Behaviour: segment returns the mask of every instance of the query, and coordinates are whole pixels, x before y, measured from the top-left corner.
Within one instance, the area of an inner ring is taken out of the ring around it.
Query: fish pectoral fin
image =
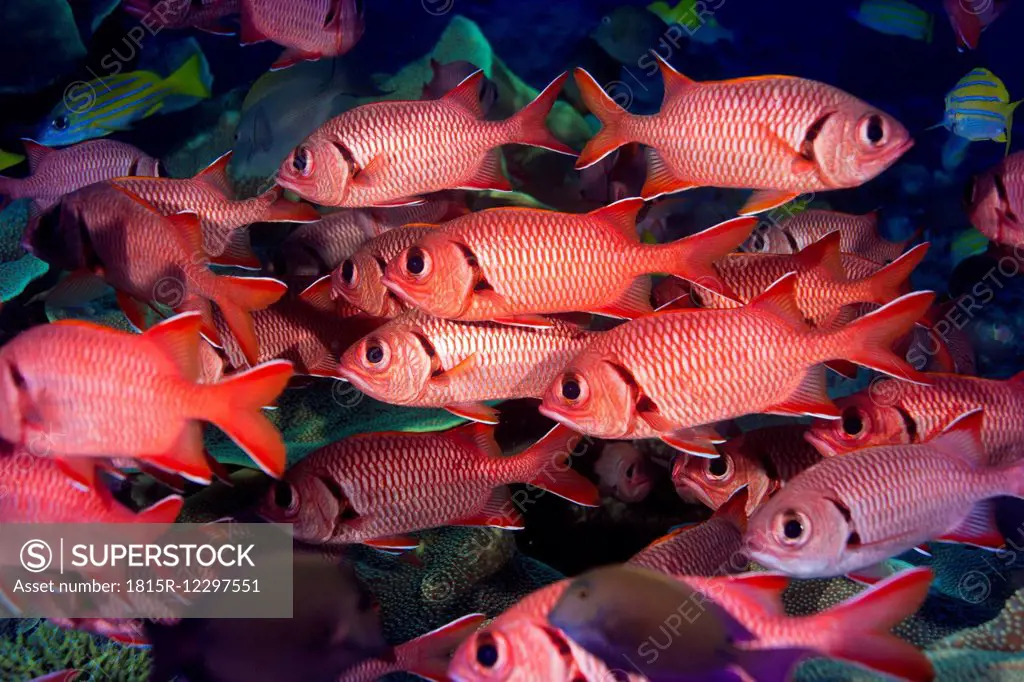
[[[486,424],[498,424],[500,420],[498,411],[482,403],[478,402],[472,402],[468,403],[463,403],[446,405],[444,409],[453,414],[462,418]]]
[[[941,541],[967,544],[990,549],[1000,549],[1005,547],[1006,541],[996,522],[994,500],[985,500],[974,505],[968,515],[955,529],[942,535],[937,539]]]
[[[703,437],[692,429],[682,429],[672,432],[660,434],[659,439],[676,449],[698,457],[714,459],[721,456],[710,440]]]
[[[642,199],[649,200],[664,195],[687,190],[700,186],[699,184],[677,176],[656,148],[647,148],[647,178],[641,192]]]
[[[141,332],[146,330],[149,326],[148,315],[153,311],[147,304],[136,299],[123,291],[116,290],[115,295],[118,305],[123,313],[132,325],[134,327]]]
[[[382,154],[378,154],[371,159],[363,166],[357,169],[352,178],[352,183],[361,187],[367,188],[374,186],[387,171],[387,163],[386,156]],[[397,201],[406,202],[405,198]],[[388,204],[391,205],[405,205],[401,203],[399,204]]]
[[[650,302],[651,292],[651,277],[644,275],[635,279],[623,293],[614,301],[604,306],[588,311],[593,313],[623,319],[633,319],[651,313],[653,309]]]
[[[424,204],[426,200],[424,198],[416,196],[411,196],[409,197],[402,197],[391,200],[378,202],[374,202],[370,205],[375,208],[390,208],[411,206]]]
[[[276,71],[286,69],[302,61],[314,61],[318,60],[323,56],[322,53],[306,51],[294,48],[287,48],[272,65],[270,71]]]
[[[70,483],[76,488],[83,491],[90,491],[96,489],[97,483],[96,473],[97,467],[96,462],[86,458],[74,458],[70,459],[56,459],[57,468],[68,478]]]
[[[397,535],[393,536],[381,537],[363,541],[361,544],[386,552],[403,552],[416,549],[420,543],[418,539],[410,535]]]
[[[792,392],[787,399],[768,408],[765,412],[772,414],[802,416],[806,415],[829,419],[837,419],[842,415],[833,402],[829,399],[826,388],[826,373],[823,365],[819,365],[812,368]]]
[[[752,215],[766,211],[785,204],[799,196],[799,193],[781,190],[763,189],[754,192],[739,211],[739,215]]]
[[[504,174],[502,168],[502,157],[500,148],[495,148],[485,153],[478,167],[471,178],[459,184],[458,189],[483,190],[489,190],[505,192],[513,191],[511,184]]]
[[[471,353],[449,369],[443,369],[437,374],[431,377],[431,381],[438,385],[447,386],[454,380],[458,379],[460,376],[464,377],[476,367],[478,360],[478,355]]]
[[[848,379],[856,379],[859,367],[854,363],[844,360],[834,360],[824,363],[826,368]]]
[[[451,521],[448,525],[465,526],[494,527],[509,530],[522,530],[525,526],[524,521],[516,505],[511,503],[511,495],[507,486],[500,486],[491,492],[477,512],[456,520]]]

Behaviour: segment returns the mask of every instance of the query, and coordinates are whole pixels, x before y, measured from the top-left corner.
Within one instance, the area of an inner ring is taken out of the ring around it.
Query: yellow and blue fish
[[[934,26],[934,15],[905,0],[864,0],[856,11],[852,13],[852,18],[862,25],[884,34],[905,37],[929,43],[932,41]]]
[[[658,0],[647,5],[647,10],[655,15],[668,25],[678,24],[687,30],[690,39],[705,44],[712,44],[720,40],[731,42],[735,39],[732,31],[724,28],[720,25],[713,14],[724,4],[725,0],[681,0],[673,7],[662,0]]]
[[[0,150],[0,170],[4,170],[17,164],[24,160],[25,156]]]
[[[175,96],[206,98],[210,96],[208,82],[204,78],[204,62],[201,54],[195,54],[166,79],[154,72],[142,70],[107,77],[87,82],[81,81],[72,84],[65,90],[63,99],[53,110],[37,131],[35,140],[47,146],[62,146],[108,135],[116,131],[129,129],[134,122],[155,114],[162,109],[167,98]]]
[[[961,79],[945,98],[945,114],[942,123],[932,127],[944,126],[956,135],[972,141],[988,140],[1006,143],[1006,151],[1009,153],[1013,112],[1022,100],[1010,102],[1009,94],[1003,82],[986,68],[976,68]]]

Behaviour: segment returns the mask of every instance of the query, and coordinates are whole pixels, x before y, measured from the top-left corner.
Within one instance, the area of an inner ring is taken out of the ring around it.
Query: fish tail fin
[[[164,80],[164,85],[172,94],[191,96],[199,98],[209,98],[211,94],[210,89],[203,80],[203,63],[201,55],[197,53],[193,55],[187,60],[175,71]]]
[[[184,504],[184,497],[171,494],[139,512],[135,518],[135,522],[146,523],[174,523],[178,516]]]
[[[1013,117],[1014,111],[1024,100],[1024,99],[1007,104],[1006,113],[1006,141],[1005,154],[1008,155],[1010,151]]]
[[[433,682],[442,682],[448,679],[447,672],[450,662],[450,653],[488,618],[484,614],[474,613],[466,615],[397,647],[395,657],[404,662],[406,671]]]
[[[529,462],[529,478],[523,482],[569,500],[583,506],[599,506],[600,496],[595,485],[583,476],[569,467],[569,461],[580,440],[579,434],[562,425],[557,425],[542,438],[513,459]]]
[[[582,98],[588,109],[600,122],[602,127],[585,146],[576,163],[576,169],[579,170],[593,165],[620,147],[633,141],[626,128],[632,115],[616,103],[587,71],[577,67],[573,73]]]
[[[287,285],[275,279],[259,277],[236,277],[222,276],[217,278],[219,287],[213,300],[217,305],[228,327],[238,342],[246,358],[251,365],[258,364],[259,344],[254,328],[251,311],[264,309],[279,300],[287,290]]]
[[[857,663],[866,667],[904,679],[919,681],[933,680],[934,674],[932,664],[920,649],[890,632],[891,628],[917,611],[927,596],[933,575],[928,568],[915,568],[900,572],[872,586],[850,599],[827,610],[814,617],[824,627],[834,627],[843,634],[825,645],[823,653],[829,656]]]
[[[882,305],[897,298],[902,295],[909,292],[909,279],[911,274],[924,258],[929,248],[928,242],[913,248],[904,253],[891,263],[880,269],[869,277],[870,301]]]
[[[547,128],[546,120],[569,74],[563,73],[555,79],[531,102],[506,121],[509,131],[509,142],[534,146],[569,155],[576,156],[576,151],[556,138]]]
[[[262,412],[262,408],[272,405],[293,375],[292,363],[284,360],[274,360],[245,371],[225,377],[221,382],[206,388],[213,393],[213,399],[208,401],[210,413],[201,416],[226,433],[263,471],[276,478],[280,478],[285,468],[285,445],[277,429]]]
[[[892,349],[894,343],[913,329],[915,324],[924,316],[935,297],[934,291],[917,291],[903,296],[839,329],[834,335],[843,337],[843,342],[834,359],[847,359],[859,365],[902,379],[921,384],[931,383],[927,376],[917,371],[904,359],[898,356]]]
[[[663,272],[677,276],[719,294],[740,301],[714,268],[714,263],[740,247],[749,237],[759,219],[752,216],[740,216],[726,221],[695,234],[683,238],[661,248],[670,256],[663,266]]]

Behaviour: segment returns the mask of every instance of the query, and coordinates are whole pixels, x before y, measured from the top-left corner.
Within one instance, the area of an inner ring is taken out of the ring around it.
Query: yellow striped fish
[[[21,155],[0,150],[0,171],[20,163],[25,157]]]
[[[945,98],[945,115],[942,123],[932,127],[944,126],[956,135],[972,141],[989,140],[1006,143],[1006,151],[1009,153],[1013,111],[1023,100],[1010,103],[1008,92],[1003,82],[986,68],[976,68],[961,79]]]
[[[887,35],[901,36],[928,43],[932,41],[934,26],[934,15],[905,0],[864,0],[852,16],[860,24]]]
[[[152,115],[160,111],[167,97],[178,95],[205,98],[210,97],[210,91],[203,79],[203,62],[200,54],[195,54],[166,79],[151,71],[135,71],[86,82],[82,81],[69,85],[62,100],[41,125],[35,140],[47,146],[61,146],[105,136],[115,131],[129,129],[132,123]]]

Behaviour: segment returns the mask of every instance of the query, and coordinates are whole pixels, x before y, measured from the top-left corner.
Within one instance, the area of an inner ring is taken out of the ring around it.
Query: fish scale
[[[1024,246],[1024,152],[1018,151],[1006,157],[1003,161],[974,179],[973,185],[969,187],[968,215],[973,225],[987,237],[997,243],[1015,247]]]
[[[644,567],[672,575],[710,576],[745,571],[748,562],[742,553],[743,533],[734,520],[721,517],[714,517],[684,530],[670,535],[648,546],[629,559],[627,564]]]
[[[797,250],[802,249],[833,231],[840,231],[840,250],[845,254],[856,254],[878,263],[884,263],[897,259],[911,240],[892,242],[883,239],[878,231],[878,216],[876,212],[863,215],[856,215],[818,209],[809,209],[786,219],[780,223],[772,223],[767,230],[755,232],[754,241],[760,236],[760,248],[754,247],[750,250],[774,253],[793,253],[790,237]]]
[[[870,390],[836,401],[846,416],[853,411],[861,418],[862,427],[856,435],[847,434],[841,421],[834,423],[816,423],[811,430],[812,443],[826,445],[828,454],[840,454],[863,447],[904,444],[927,441],[939,434],[955,418],[973,409],[984,408],[985,418],[981,432],[982,443],[994,464],[1005,464],[1020,459],[1024,450],[1024,430],[1021,426],[1020,415],[1024,413],[1024,374],[1007,380],[993,380],[958,375],[929,373],[933,385],[927,387],[895,382],[888,378],[874,383]],[[914,433],[907,433],[904,414],[912,420],[915,427]]]
[[[32,172],[27,178],[12,178],[0,177],[0,195],[13,199],[32,198],[39,210],[46,210],[58,202],[61,197],[82,187],[113,178],[133,174],[152,176],[158,175],[158,162],[134,146],[111,140],[91,140],[62,149],[54,150],[29,141],[25,142]]]

